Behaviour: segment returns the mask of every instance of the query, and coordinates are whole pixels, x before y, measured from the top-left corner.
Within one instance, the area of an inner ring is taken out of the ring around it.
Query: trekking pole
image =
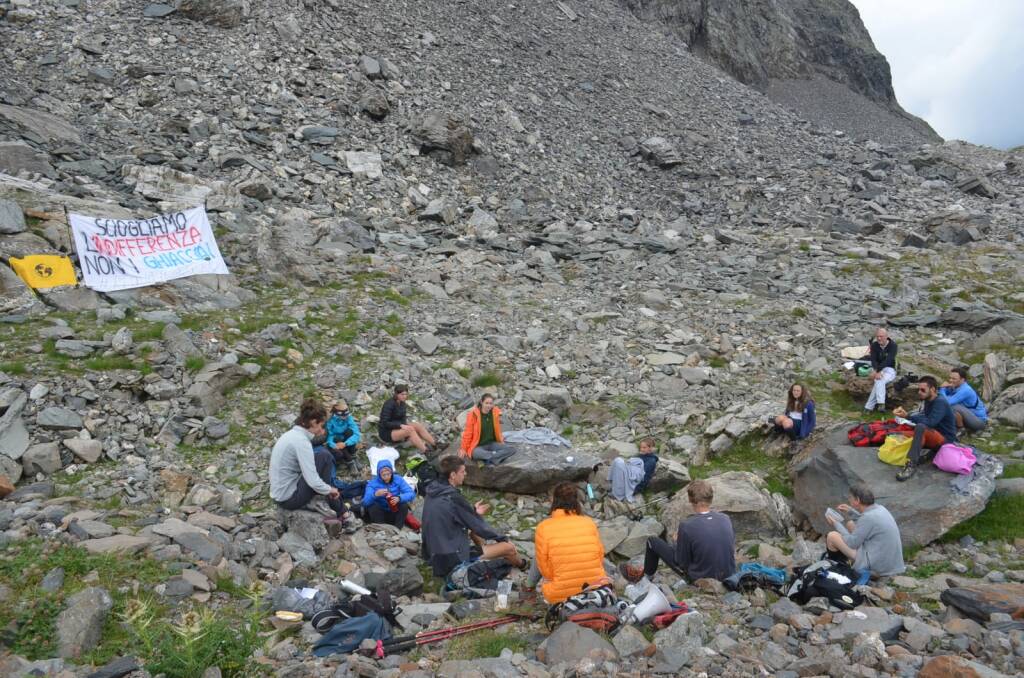
[[[670,500],[674,497],[675,493],[674,493],[658,498],[645,503],[633,506],[627,505],[625,511],[619,513],[619,515],[627,515],[635,519],[643,515],[643,512],[648,508]]]
[[[521,617],[517,615],[509,615],[504,617],[476,622],[463,625],[422,632],[418,634],[393,638],[383,642],[375,650],[379,659],[385,652],[391,654],[409,649],[420,645],[443,641],[461,635],[480,630],[492,628],[519,620]]]

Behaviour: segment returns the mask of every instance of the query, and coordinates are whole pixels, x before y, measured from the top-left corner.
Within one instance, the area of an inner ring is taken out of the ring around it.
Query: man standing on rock
[[[952,408],[958,429],[966,429],[971,432],[977,432],[982,430],[986,427],[988,419],[987,409],[974,389],[967,382],[967,370],[963,367],[955,367],[950,372],[948,381],[941,386],[940,393],[945,398]]]
[[[929,375],[921,378],[918,384],[918,396],[923,402],[922,410],[908,416],[905,408],[899,407],[893,411],[896,416],[908,418],[915,424],[915,431],[912,445],[908,454],[908,460],[905,466],[897,475],[897,480],[904,481],[912,477],[921,461],[926,455],[922,454],[923,449],[927,449],[931,455],[944,444],[957,442],[957,433],[956,420],[952,409],[945,397],[939,394],[937,380]]]
[[[865,406],[865,410],[870,411],[876,409],[880,412],[885,412],[886,390],[886,385],[896,379],[896,366],[897,346],[895,342],[889,338],[887,330],[879,327],[876,331],[875,338],[869,345],[872,370],[871,375],[873,382],[871,393]]]
[[[705,577],[721,581],[735,573],[735,535],[729,517],[722,513],[710,510],[714,495],[713,486],[705,480],[694,480],[687,487],[687,494],[694,513],[679,525],[675,546],[661,539],[652,537],[647,541],[643,568],[626,563],[620,566],[620,571],[628,581],[635,583],[646,577],[651,578],[657,570],[660,559],[676,572],[694,582]]]
[[[324,424],[327,418],[325,407],[317,399],[307,399],[302,403],[299,415],[291,429],[280,436],[272,450],[269,475],[271,498],[284,510],[296,510],[304,508],[320,496],[324,497],[333,514],[348,521],[353,517],[341,500],[339,490],[330,484],[334,461],[331,453],[323,448],[315,453],[312,446],[313,437],[324,434]],[[313,505],[314,510],[321,510]]]
[[[503,558],[516,568],[525,569],[528,562],[518,554],[515,547],[506,536],[499,534],[482,518],[489,509],[488,505],[481,502],[472,507],[458,489],[464,482],[466,475],[466,464],[464,459],[455,455],[442,458],[439,464],[440,478],[427,487],[421,529],[424,559],[430,564],[435,576],[444,577],[454,568],[462,563],[474,560],[470,539],[476,544],[481,559],[488,560]],[[492,540],[497,543],[485,544],[483,540]]]
[[[827,548],[831,551],[838,551],[852,560],[854,569],[861,571],[869,571],[872,576],[893,576],[905,571],[900,532],[893,517],[884,506],[876,504],[872,490],[863,484],[855,484],[849,491],[849,504],[840,504],[837,509],[851,518],[846,524],[826,514],[826,519],[835,531],[829,532],[826,538]]]

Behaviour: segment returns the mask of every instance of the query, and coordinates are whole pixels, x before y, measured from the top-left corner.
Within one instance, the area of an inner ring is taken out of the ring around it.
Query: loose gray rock
[[[66,608],[58,616],[55,626],[59,657],[74,659],[94,648],[101,638],[103,625],[114,601],[104,589],[96,587],[89,587],[72,596],[68,599]]]
[[[83,422],[81,418],[77,413],[70,409],[65,407],[49,407],[39,412],[36,418],[36,424],[43,428],[56,430],[65,429],[79,429],[83,427]]]
[[[5,235],[17,234],[27,230],[27,225],[21,207],[16,203],[12,201],[4,199],[0,199],[0,234]]]

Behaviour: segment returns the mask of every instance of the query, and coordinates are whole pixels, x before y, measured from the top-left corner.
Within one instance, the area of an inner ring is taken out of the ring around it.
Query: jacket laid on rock
[[[444,577],[456,566],[469,560],[471,544],[467,531],[471,531],[483,539],[504,540],[504,536],[497,532],[477,514],[475,508],[464,498],[459,490],[442,479],[428,484],[421,523],[422,555],[432,568],[435,576]]]
[[[326,428],[327,432],[327,446],[332,449],[336,446],[340,447],[356,446],[361,440],[361,433],[359,427],[352,414],[342,417],[336,414],[332,414],[332,416],[328,419]]]
[[[603,567],[604,549],[595,523],[590,517],[568,513],[562,509],[557,509],[537,526],[535,536],[536,561],[539,570],[545,581],[542,590],[545,601],[550,604],[561,602],[571,596],[581,592],[583,585],[597,585],[607,576]]]
[[[384,459],[378,462],[375,477],[367,482],[362,501],[362,506],[366,508],[373,504],[385,509],[390,509],[385,496],[374,496],[378,490],[384,489],[393,495],[399,497],[400,502],[407,503],[415,499],[416,493],[406,481],[399,475],[395,471],[391,461]],[[385,468],[392,470],[392,479],[390,483],[385,483],[381,478],[381,471]]]
[[[873,369],[878,372],[887,367],[896,369],[897,346],[895,341],[890,338],[884,349],[876,340],[871,340],[869,345],[870,351],[870,360]]]
[[[381,411],[378,426],[378,432],[381,438],[386,441],[390,441],[390,432],[399,428],[406,423],[407,413],[406,402],[399,402],[396,398],[392,397],[387,400],[384,404]]]
[[[472,452],[479,444],[481,437],[481,423],[482,415],[479,405],[471,409],[467,416],[466,425],[462,435],[460,450],[468,456],[472,458]],[[495,406],[492,410],[495,442],[504,443],[500,422],[501,410]]]

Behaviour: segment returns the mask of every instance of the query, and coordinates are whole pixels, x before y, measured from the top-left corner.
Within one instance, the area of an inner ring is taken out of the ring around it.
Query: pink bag
[[[971,448],[948,443],[942,446],[935,456],[933,462],[936,467],[945,472],[954,473],[965,475],[971,473],[973,467],[977,460]]]

